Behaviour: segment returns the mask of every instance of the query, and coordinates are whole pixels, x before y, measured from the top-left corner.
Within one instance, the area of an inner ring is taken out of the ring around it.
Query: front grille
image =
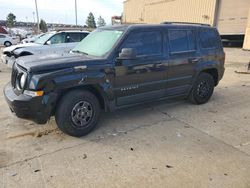
[[[14,89],[16,87],[16,83],[15,85],[16,81],[17,77],[18,77],[18,73],[19,73],[18,69],[14,63],[14,65],[12,69],[11,80],[11,84]]]

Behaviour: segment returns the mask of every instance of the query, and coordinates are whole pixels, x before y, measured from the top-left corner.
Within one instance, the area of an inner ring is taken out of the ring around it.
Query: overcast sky
[[[75,0],[37,0],[38,5],[39,17],[50,23],[58,23],[75,24],[75,3],[74,5]],[[77,0],[78,8],[78,24],[85,25],[86,18],[89,12],[94,12],[93,13],[97,21],[97,17],[102,16],[108,24],[111,22],[111,16],[116,15],[121,15],[123,8],[123,0]],[[28,20],[29,22],[33,22],[34,20],[33,16],[33,12],[35,12],[35,0],[0,0],[0,19],[5,20],[8,13],[13,12],[16,16],[17,21],[24,21]]]

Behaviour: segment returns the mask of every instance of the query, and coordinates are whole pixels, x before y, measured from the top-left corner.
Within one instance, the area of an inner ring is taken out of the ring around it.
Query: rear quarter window
[[[196,49],[196,42],[195,35],[193,30],[179,29],[168,30],[169,45],[170,49],[170,53],[178,53],[195,51]]]
[[[219,40],[218,33],[213,29],[201,29],[199,33],[200,42],[201,48],[206,49],[218,48],[219,46]]]

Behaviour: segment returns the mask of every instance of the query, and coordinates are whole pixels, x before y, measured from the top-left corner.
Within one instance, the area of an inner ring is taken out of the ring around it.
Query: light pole
[[[28,17],[26,15],[25,19],[26,17],[26,26],[28,29]]]
[[[76,23],[76,27],[78,25],[77,20],[77,0],[75,0],[75,15]]]
[[[35,26],[35,12],[32,12],[33,16],[34,24]]]
[[[36,13],[37,17],[37,26],[38,32],[37,30],[38,34],[40,32],[39,21],[38,9],[37,4],[37,0],[35,0]]]

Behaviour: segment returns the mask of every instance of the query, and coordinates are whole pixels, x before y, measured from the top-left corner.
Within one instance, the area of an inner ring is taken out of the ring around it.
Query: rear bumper
[[[52,109],[52,104],[54,100],[53,97],[50,97],[46,95],[42,97],[33,97],[22,94],[18,95],[17,96],[9,82],[4,88],[4,95],[7,102],[11,110],[11,111],[15,113],[17,117],[25,119],[29,119],[34,121],[40,124],[45,124],[48,120],[50,117]]]
[[[224,65],[221,69],[220,74],[219,72],[219,77],[218,81],[220,81],[223,77],[225,72],[225,68]]]

